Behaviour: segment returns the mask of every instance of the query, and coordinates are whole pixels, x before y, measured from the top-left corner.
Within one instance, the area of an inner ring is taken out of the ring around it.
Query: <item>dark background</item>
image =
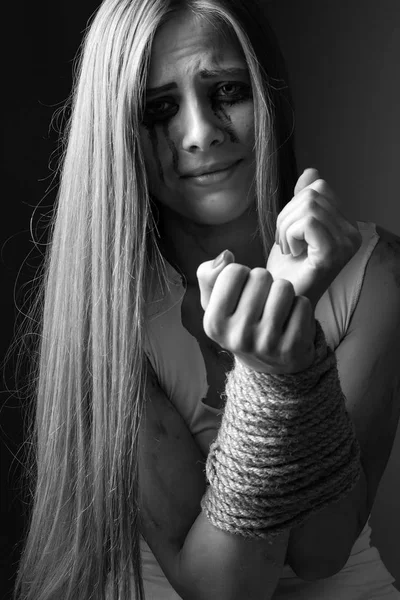
[[[46,240],[44,228],[55,199],[57,179],[53,180],[57,155],[58,131],[62,122],[59,117],[50,128],[51,118],[67,98],[71,89],[73,59],[79,46],[88,19],[99,3],[95,0],[80,2],[25,2],[12,2],[2,20],[2,61],[3,81],[2,90],[3,108],[1,112],[3,137],[2,174],[2,215],[0,219],[1,340],[0,361],[4,358],[13,337],[18,312],[29,299],[30,283],[41,260]],[[24,496],[20,483],[23,434],[21,400],[13,396],[15,360],[9,362],[0,375],[1,510],[0,549],[0,598],[5,599],[10,596],[19,548],[14,546],[21,540],[24,523]],[[32,238],[39,244],[39,249],[35,248]],[[32,234],[29,228],[32,217]]]
[[[300,168],[315,166],[339,194],[345,205],[347,215],[362,220],[372,220],[400,235],[400,206],[398,184],[400,145],[400,77],[398,68],[400,53],[400,0],[342,0],[265,0],[288,64],[296,107],[297,145]],[[2,92],[3,108],[1,112],[3,139],[0,234],[1,330],[0,360],[5,356],[13,337],[18,314],[29,300],[32,280],[41,261],[46,242],[45,227],[55,198],[57,182],[53,175],[57,160],[58,129],[63,125],[60,115],[51,125],[52,118],[68,97],[71,89],[73,61],[89,18],[100,3],[96,0],[61,2],[29,2],[25,0],[2,8]],[[20,462],[23,457],[22,401],[11,392],[14,388],[15,361],[10,361],[0,373],[1,512],[0,547],[0,597],[4,600],[9,597],[24,524],[24,498]],[[381,484],[373,514],[374,538],[388,567],[400,579],[399,558],[400,523],[398,508],[400,501],[400,437],[398,433],[390,463]]]

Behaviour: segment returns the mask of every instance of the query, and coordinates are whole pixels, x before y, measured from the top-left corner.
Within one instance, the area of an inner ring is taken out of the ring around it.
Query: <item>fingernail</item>
[[[221,254],[216,257],[213,262],[213,268],[215,268],[219,266],[223,263],[225,256],[226,250],[224,250]]]

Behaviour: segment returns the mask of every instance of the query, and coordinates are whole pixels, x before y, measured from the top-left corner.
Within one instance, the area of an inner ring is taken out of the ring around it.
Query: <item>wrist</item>
[[[237,362],[227,377],[225,389],[226,402],[223,417],[217,437],[210,447],[206,465],[206,473],[210,486],[202,504],[203,509],[215,526],[248,537],[264,537],[274,535],[300,524],[312,513],[341,498],[350,491],[358,479],[360,470],[359,447],[353,425],[347,413],[338,375],[335,354],[328,346],[321,326],[317,321],[315,361],[310,368],[301,373],[280,375],[257,372]]]

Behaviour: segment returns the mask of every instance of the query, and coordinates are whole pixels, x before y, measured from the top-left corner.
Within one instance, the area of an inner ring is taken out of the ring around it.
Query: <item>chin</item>
[[[243,191],[226,189],[220,190],[205,194],[194,193],[191,197],[184,197],[177,191],[166,194],[159,194],[157,203],[161,210],[166,210],[170,217],[174,214],[179,217],[197,224],[206,226],[215,225],[223,225],[231,222],[241,217],[254,202],[248,200],[249,192],[247,186]],[[169,201],[172,196],[176,202]],[[157,198],[157,192],[153,195]]]
[[[223,207],[222,205],[214,206],[208,210],[197,211],[193,211],[193,213],[185,213],[184,217],[200,225],[222,225],[230,223],[240,218],[245,212],[249,205],[240,206],[236,205],[232,207],[232,205]]]

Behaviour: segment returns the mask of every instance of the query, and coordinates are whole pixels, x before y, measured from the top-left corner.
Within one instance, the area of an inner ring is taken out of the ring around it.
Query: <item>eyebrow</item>
[[[248,69],[243,67],[232,67],[230,68],[203,69],[199,71],[199,75],[201,79],[205,80],[219,77],[234,76],[248,76]],[[178,87],[175,81],[161,86],[146,89],[146,93],[149,95],[153,95],[162,92],[168,91],[174,89]]]

